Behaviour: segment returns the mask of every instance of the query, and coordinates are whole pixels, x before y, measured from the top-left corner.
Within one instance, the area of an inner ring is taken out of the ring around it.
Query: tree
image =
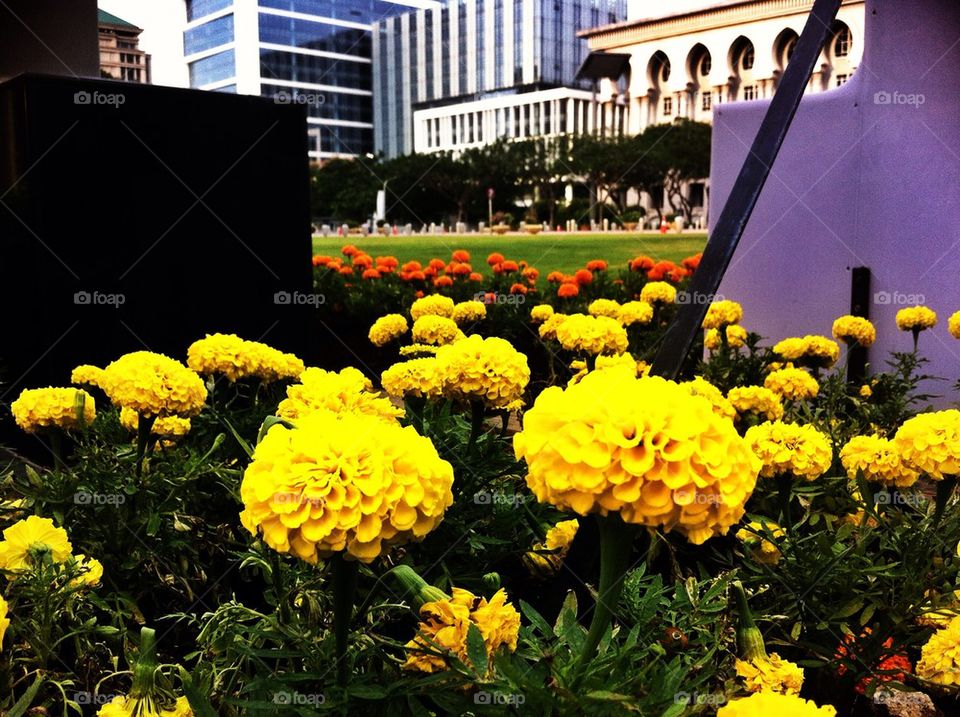
[[[376,164],[361,159],[334,159],[326,160],[320,167],[311,170],[311,209],[314,217],[340,222],[360,223],[371,217],[376,205],[376,194],[381,185],[376,175]]]
[[[691,215],[692,208],[683,190],[690,181],[701,179],[709,175],[710,166],[711,129],[709,124],[679,118],[670,124],[654,125],[647,128],[643,134],[652,158],[658,167],[660,181],[664,187],[668,202],[672,208],[680,210],[688,219]]]

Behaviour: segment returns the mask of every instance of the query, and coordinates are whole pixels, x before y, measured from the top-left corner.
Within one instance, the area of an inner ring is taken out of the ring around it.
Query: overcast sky
[[[185,87],[189,85],[187,70],[182,60],[182,30],[185,23],[185,3],[181,0],[98,0],[98,7],[144,29],[140,37],[140,48],[152,56],[152,81],[156,84]]]

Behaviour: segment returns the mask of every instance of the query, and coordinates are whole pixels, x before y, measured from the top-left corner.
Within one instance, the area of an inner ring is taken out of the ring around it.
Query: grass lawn
[[[638,255],[645,254],[657,260],[678,261],[702,250],[706,241],[706,234],[626,234],[552,233],[539,235],[511,234],[501,236],[479,235],[398,236],[369,238],[359,237],[313,237],[314,252],[318,254],[337,255],[344,244],[353,243],[372,256],[393,255],[401,262],[416,260],[424,262],[435,256],[448,261],[452,250],[463,248],[471,252],[471,262],[476,269],[484,271],[486,257],[497,250],[510,259],[525,260],[544,274],[555,269],[570,274],[591,259],[604,259],[614,268],[623,267],[628,260]]]

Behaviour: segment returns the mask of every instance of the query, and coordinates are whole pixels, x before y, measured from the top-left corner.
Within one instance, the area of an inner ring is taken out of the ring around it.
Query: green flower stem
[[[347,657],[350,627],[359,572],[359,565],[357,561],[349,561],[344,558],[342,553],[337,553],[332,560],[333,598],[334,617],[335,651],[337,665],[338,685],[346,686],[350,672]]]
[[[156,668],[158,663],[155,631],[147,627],[141,628],[140,651],[133,670],[133,681],[129,696],[138,698],[150,695],[154,692]]]
[[[601,562],[600,579],[597,600],[591,622],[578,665],[576,681],[578,681],[587,663],[595,657],[597,647],[610,624],[623,587],[624,577],[629,565],[633,541],[637,527],[623,522],[618,514],[612,514],[598,518],[600,537]]]
[[[472,454],[477,440],[481,432],[483,426],[484,412],[484,404],[480,401],[471,401],[471,428],[467,450],[467,454]]]
[[[152,428],[156,420],[156,416],[146,417],[140,415],[138,419],[137,451],[136,470],[136,476],[139,478],[142,474],[142,467],[146,451],[150,441],[151,433]]]
[[[935,501],[935,510],[932,523],[935,528],[938,525],[946,508],[947,504],[954,493],[958,480],[958,476],[944,476],[942,480],[937,483],[937,489]]]
[[[66,466],[63,456],[63,438],[62,434],[58,428],[53,428],[49,434],[49,439],[51,451],[54,459],[54,465],[58,468],[65,468]]]
[[[792,492],[792,485],[793,479],[790,473],[785,473],[777,476],[776,478],[778,489],[778,499],[781,519],[788,532],[792,531],[793,525],[791,512]]]
[[[733,581],[732,586],[736,597],[739,620],[739,628],[737,632],[738,647],[742,658],[747,661],[752,661],[760,659],[768,659],[762,635],[756,625],[749,607],[744,589],[740,581]]]
[[[426,399],[422,397],[411,396],[405,396],[406,405],[411,423],[417,432],[423,435],[424,431],[424,412],[426,403]]]

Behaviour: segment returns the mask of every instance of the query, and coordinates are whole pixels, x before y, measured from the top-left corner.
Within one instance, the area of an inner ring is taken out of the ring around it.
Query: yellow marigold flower
[[[783,407],[779,396],[768,388],[757,386],[748,386],[744,387],[734,387],[728,393],[727,398],[739,416],[749,413],[753,413],[767,420],[779,420],[783,415]]]
[[[906,464],[938,481],[945,476],[960,476],[960,411],[953,409],[947,410],[920,414],[906,421],[897,431],[894,438],[895,447]]]
[[[30,516],[10,526],[3,531],[3,541],[0,541],[0,569],[14,572],[29,569],[33,563],[34,557],[48,553],[54,562],[62,563],[68,559],[73,551],[65,530],[54,525],[51,519]]]
[[[144,351],[139,351],[124,355],[106,367],[103,382],[100,386],[115,405],[133,409],[143,416],[155,416],[178,415],[186,417],[196,415],[203,408],[207,395],[207,391],[202,380],[196,373],[177,361],[161,354]]]
[[[204,376],[220,374],[226,377],[231,383],[241,379],[256,377],[267,382],[284,378],[296,378],[304,368],[302,361],[292,354],[287,354],[260,342],[249,341],[232,334],[215,333],[193,342],[187,349],[187,364],[189,368]]]
[[[894,442],[875,435],[870,436],[858,436],[851,439],[840,451],[840,460],[849,478],[856,479],[858,471],[862,471],[866,480],[878,482],[888,486],[909,487],[917,481],[919,474],[908,466],[904,464]]]
[[[595,355],[600,354],[619,354],[625,352],[628,346],[628,339],[625,329],[615,320],[608,317],[594,317],[581,314],[565,316],[556,328],[556,338],[566,350]],[[544,328],[551,322],[547,321],[541,328],[541,336]]]
[[[452,319],[431,315],[426,315],[415,320],[412,331],[413,341],[420,343],[442,345],[453,343],[464,338],[464,334]]]
[[[776,543],[769,539],[778,540],[786,536],[786,532],[777,524],[767,520],[749,522],[746,527],[740,529],[735,536],[741,541],[756,561],[769,565],[775,565],[780,561],[781,553]],[[766,537],[769,532],[770,538]]]
[[[543,576],[548,576],[557,572],[567,554],[579,528],[579,521],[575,519],[559,522],[548,530],[542,543],[536,543],[531,551],[527,552],[523,558],[524,563],[533,571]]]
[[[480,321],[487,316],[486,306],[483,301],[471,300],[455,304],[452,315],[453,320],[459,325]]]
[[[924,306],[914,306],[899,310],[896,315],[896,323],[899,329],[903,331],[919,331],[931,328],[936,325],[938,318],[936,313],[932,310]]]
[[[476,625],[483,637],[488,657],[488,665],[473,665],[476,670],[486,673],[490,670],[489,658],[502,648],[512,652],[516,650],[521,616],[508,600],[505,592],[502,588],[489,601],[460,588],[452,588],[453,598],[426,602],[420,609],[421,620],[417,636],[406,645],[408,656],[402,668],[430,673],[449,669],[447,657],[437,652],[448,652],[466,664],[470,664],[467,648],[467,636],[471,624]]]
[[[588,307],[588,313],[592,316],[604,316],[616,319],[620,313],[621,307],[617,301],[603,298],[599,298],[590,303]]]
[[[832,333],[835,338],[849,345],[856,343],[864,347],[870,347],[876,340],[876,330],[873,324],[868,319],[851,315],[845,315],[836,319],[833,324]]]
[[[591,372],[576,385],[563,389],[553,386],[543,391],[525,417],[523,430],[514,436],[514,453],[528,462],[527,484],[539,500],[579,514],[619,512],[625,522],[680,531],[694,545],[725,532],[742,518],[745,502],[753,490],[760,465],[730,421],[717,416],[707,400],[690,394],[686,388],[658,377],[637,378],[628,370],[615,368]]]
[[[143,700],[130,696],[118,695],[109,702],[103,705],[97,713],[97,717],[193,717],[194,713],[186,697],[181,696],[168,708],[163,708],[156,704],[154,700]]]
[[[789,424],[778,421],[762,423],[747,430],[745,438],[756,456],[763,462],[761,474],[764,478],[787,474],[810,481],[815,480],[829,469],[832,461],[832,447],[828,437],[810,425]]]
[[[769,717],[774,714],[778,717],[836,717],[836,709],[830,705],[818,706],[812,701],[803,699],[793,694],[782,694],[775,692],[763,691],[756,692],[748,697],[732,700],[717,710],[717,717]]]
[[[738,349],[745,345],[747,338],[747,330],[740,326],[735,324],[731,324],[726,326],[724,330],[727,338],[727,343],[730,348]],[[722,343],[721,336],[718,329],[708,329],[705,335],[704,342],[705,348],[709,351],[716,351],[722,347]]]
[[[442,380],[437,368],[437,363],[435,357],[425,357],[412,359],[394,364],[384,371],[381,375],[381,384],[385,392],[392,397],[399,399],[410,396],[421,398],[434,398],[442,395]]]
[[[629,301],[620,306],[618,314],[614,317],[624,326],[630,326],[635,324],[644,325],[649,324],[653,318],[653,307],[645,301]]]
[[[725,398],[720,390],[701,376],[697,376],[692,380],[680,383],[680,385],[686,389],[693,395],[700,396],[709,401],[715,413],[720,416],[731,420],[735,418],[737,413],[730,401]]]
[[[920,661],[916,664],[916,674],[923,679],[938,684],[952,686],[960,684],[960,616],[952,619],[945,628],[936,631],[922,648]]]
[[[410,309],[411,317],[414,321],[424,316],[438,316],[446,318],[452,318],[455,305],[453,299],[439,294],[433,294],[422,297],[413,302]]]
[[[390,400],[373,391],[372,383],[356,368],[348,367],[338,373],[310,367],[301,374],[299,383],[287,386],[286,397],[278,406],[277,416],[296,421],[314,412],[321,411],[343,414],[347,413],[369,415],[391,423],[404,414],[403,410],[393,405]]]
[[[165,416],[157,419],[151,429],[151,434],[162,437],[180,437],[189,433],[191,426],[190,419],[183,418],[176,416]],[[120,412],[119,423],[130,432],[137,432],[139,424],[139,415],[131,408],[122,408]]]
[[[10,624],[9,613],[9,608],[8,604],[2,596],[0,596],[0,652],[2,652],[2,644],[5,633]]]
[[[295,430],[275,424],[258,445],[243,478],[240,491],[244,507],[240,521],[253,536],[261,532],[265,543],[278,552],[292,554],[310,563],[345,550],[352,558],[369,563],[394,545],[422,538],[441,521],[445,510],[452,502],[453,468],[438,455],[431,441],[412,429],[364,415],[330,413],[321,410],[300,419]]]
[[[557,336],[556,332],[558,327],[568,318],[568,315],[557,313],[553,313],[545,320],[538,330],[539,336],[545,340],[556,340]]]
[[[594,371],[612,368],[625,368],[637,376],[642,376],[649,373],[649,365],[643,361],[636,361],[629,352],[616,355],[600,355],[596,357]],[[570,363],[570,368],[574,373],[567,385],[572,385],[578,382],[588,373],[587,362],[582,360],[575,360]]]
[[[436,368],[442,383],[443,394],[455,400],[462,401],[478,400],[492,408],[503,408],[522,397],[531,376],[526,356],[518,351],[506,340],[495,337],[484,338],[477,335],[472,335],[456,343],[440,347],[436,356]]]
[[[649,304],[673,304],[676,299],[676,288],[672,285],[666,282],[660,281],[654,281],[646,284],[642,287],[640,295],[640,300]]]
[[[823,336],[809,335],[805,336],[789,338],[779,342],[773,347],[773,351],[788,361],[802,362],[818,367],[827,368],[832,367],[839,357],[839,347],[837,343]]]
[[[859,390],[858,393],[861,398],[868,399],[873,396],[872,388],[867,384],[863,384]]]
[[[64,430],[83,428],[93,422],[96,416],[95,400],[84,390],[70,387],[64,388],[50,388],[24,389],[10,407],[15,421],[20,428],[29,433],[48,428],[58,428]]]
[[[70,382],[77,385],[86,385],[99,387],[104,375],[103,369],[90,365],[80,365],[72,370]]]
[[[409,329],[407,321],[405,317],[399,314],[388,314],[377,319],[371,327],[368,333],[369,340],[376,346],[381,347],[405,334]]]
[[[936,591],[927,590],[924,597],[931,599],[936,608],[925,611],[915,620],[918,625],[945,629],[954,618],[960,617],[960,589],[939,597]]]
[[[76,564],[85,571],[82,574],[72,580],[70,585],[77,586],[84,585],[90,587],[94,587],[100,584],[104,572],[103,565],[96,558],[89,558],[80,553],[75,556]]]
[[[771,653],[766,659],[760,658],[748,661],[737,659],[735,663],[735,668],[738,676],[743,679],[747,691],[753,693],[766,692],[793,695],[798,695],[804,680],[804,671],[796,664],[782,658],[777,653]]]
[[[418,357],[431,356],[435,355],[439,347],[426,344],[417,343],[406,346],[401,346],[399,349],[399,356],[413,356]]]
[[[535,323],[541,323],[548,320],[555,312],[552,306],[548,304],[540,304],[532,307],[530,314],[531,320]]]
[[[764,382],[764,387],[771,390],[783,399],[796,401],[812,399],[818,395],[819,389],[819,384],[806,370],[795,368],[785,368],[769,373]]]
[[[719,300],[711,303],[709,307],[702,323],[702,328],[707,329],[718,329],[721,327],[733,324],[739,324],[743,317],[743,308],[739,303],[731,300]]]
[[[960,311],[956,311],[948,320],[948,329],[951,335],[956,339],[960,340]]]

